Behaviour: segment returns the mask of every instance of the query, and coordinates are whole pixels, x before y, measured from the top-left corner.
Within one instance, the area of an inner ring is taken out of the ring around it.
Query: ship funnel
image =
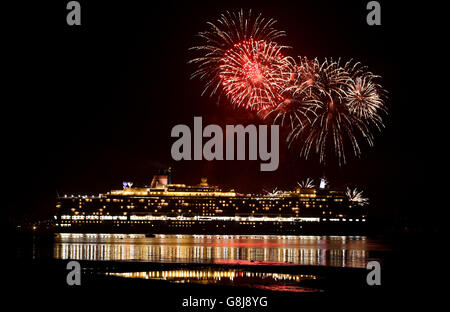
[[[202,177],[199,186],[205,187],[209,186],[208,181],[207,183],[207,179],[206,177]]]
[[[150,187],[153,188],[161,188],[168,184],[168,175],[154,175]]]

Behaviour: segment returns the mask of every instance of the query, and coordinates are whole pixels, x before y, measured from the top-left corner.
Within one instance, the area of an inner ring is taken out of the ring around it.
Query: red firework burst
[[[283,56],[285,46],[281,46],[273,41],[285,36],[285,32],[274,29],[275,20],[266,18],[242,10],[234,13],[226,12],[215,23],[209,22],[208,30],[199,33],[203,43],[189,49],[199,54],[188,62],[197,66],[191,77],[204,81],[203,94],[216,95],[220,98],[223,93],[234,106],[255,111],[259,117],[273,119],[274,123],[286,124],[290,125],[289,144],[299,143],[301,156],[307,158],[312,154],[319,154],[319,161],[325,163],[332,156],[336,156],[340,165],[346,162],[347,146],[350,146],[355,156],[361,155],[360,141],[365,141],[372,146],[374,138],[372,131],[373,125],[379,130],[384,127],[381,113],[388,113],[385,104],[385,91],[377,81],[379,77],[367,71],[366,67],[351,61],[344,64],[330,59],[322,61],[301,57],[297,63],[293,58]]]
[[[236,12],[225,12],[215,23],[209,22],[209,29],[198,34],[203,40],[203,44],[190,48],[199,55],[188,62],[197,65],[197,69],[193,72],[192,76],[205,82],[203,94],[217,95],[220,99],[221,94],[226,95],[232,104],[252,110],[258,110],[262,108],[274,106],[280,89],[278,85],[280,64],[283,64],[284,57],[279,51],[286,47],[275,44],[274,40],[285,35],[284,31],[274,29],[275,20],[265,18],[260,14],[254,15],[251,10],[247,12],[242,11]]]
[[[226,95],[235,106],[259,111],[259,110],[271,108],[277,105],[282,99],[281,92],[285,85],[285,81],[290,78],[290,74],[287,70],[288,63],[280,51],[282,48],[275,43],[262,40],[258,40],[249,39],[236,44],[231,49],[227,50],[220,62],[220,66],[219,77]]]

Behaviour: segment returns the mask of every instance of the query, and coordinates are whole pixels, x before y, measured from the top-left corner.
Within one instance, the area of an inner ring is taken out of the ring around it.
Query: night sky
[[[443,176],[431,178],[432,173],[439,174],[445,159],[442,144],[446,142],[445,134],[439,129],[445,103],[438,98],[446,92],[436,92],[438,77],[428,71],[439,63],[440,43],[439,34],[442,29],[432,24],[439,8],[395,6],[390,2],[380,1],[382,9],[382,26],[367,26],[366,21],[366,1],[296,1],[188,1],[181,3],[170,1],[140,3],[103,1],[80,1],[82,9],[82,24],[79,28],[66,26],[66,1],[48,3],[18,4],[8,12],[7,45],[11,54],[6,62],[11,68],[7,88],[13,95],[2,104],[3,152],[6,156],[3,179],[7,186],[6,204],[2,208],[14,217],[40,217],[52,214],[56,194],[95,194],[121,187],[122,181],[134,181],[135,185],[149,184],[154,172],[170,165],[173,169],[173,183],[196,184],[204,175],[213,184],[246,192],[259,192],[265,189],[288,189],[304,178],[326,175],[334,186],[355,185],[364,190],[371,200],[371,215],[413,223],[418,221],[434,224],[435,212],[445,207],[433,197],[432,189],[443,187],[439,180],[446,180]],[[288,33],[279,42],[293,47],[288,51],[291,56],[328,57],[358,60],[383,77],[382,84],[390,94],[387,103],[390,113],[386,120],[386,129],[376,136],[374,148],[363,145],[362,159],[350,158],[347,165],[322,167],[315,158],[305,162],[281,143],[280,165],[278,171],[261,173],[259,168],[260,161],[173,161],[169,150],[175,139],[170,137],[171,128],[180,123],[193,127],[193,116],[202,116],[204,124],[259,124],[253,115],[241,110],[234,110],[213,98],[201,96],[202,82],[189,79],[194,67],[186,63],[194,55],[187,49],[200,42],[195,34],[206,29],[206,22],[215,20],[225,10],[235,11],[241,8],[253,10],[278,20],[276,27]]]

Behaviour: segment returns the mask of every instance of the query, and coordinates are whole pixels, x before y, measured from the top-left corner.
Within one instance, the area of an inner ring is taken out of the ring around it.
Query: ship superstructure
[[[237,234],[293,234],[355,232],[361,229],[366,221],[366,209],[350,201],[344,190],[321,188],[303,188],[299,187],[292,191],[277,191],[265,194],[240,194],[233,190],[224,191],[214,186],[210,186],[204,177],[199,185],[191,186],[180,184],[169,184],[170,176],[154,176],[150,187],[134,187],[132,183],[125,182],[123,189],[111,191],[97,196],[65,195],[57,198],[55,219],[60,232],[83,232],[100,233],[105,232],[144,233]]]

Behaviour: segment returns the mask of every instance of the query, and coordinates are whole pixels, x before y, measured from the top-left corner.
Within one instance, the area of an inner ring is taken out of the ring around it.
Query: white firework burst
[[[369,204],[369,200],[368,198],[363,196],[363,191],[360,191],[355,188],[353,189],[351,189],[347,187],[346,191],[346,195],[349,201],[356,204],[360,206],[364,206]]]
[[[298,186],[301,188],[308,189],[315,188],[315,184],[313,179],[309,178],[306,179],[301,181],[302,182],[297,182]]]

